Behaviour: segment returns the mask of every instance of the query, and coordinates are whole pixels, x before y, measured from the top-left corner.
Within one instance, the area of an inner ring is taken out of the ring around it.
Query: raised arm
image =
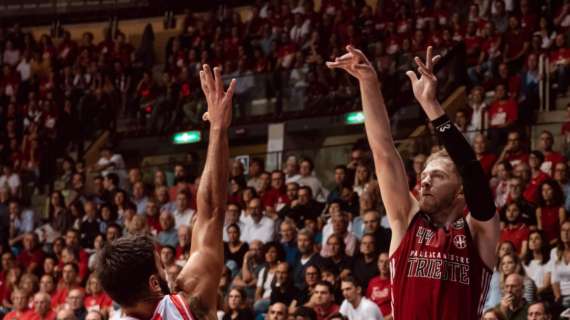
[[[439,55],[432,59],[432,47],[428,47],[425,65],[417,56],[415,60],[421,77],[417,78],[416,74],[411,70],[406,73],[410,79],[415,97],[432,123],[439,138],[457,168],[462,180],[464,197],[470,212],[467,221],[471,232],[477,244],[480,256],[485,264],[492,269],[496,259],[495,250],[500,234],[498,217],[489,185],[482,168],[472,148],[448,117],[436,98],[437,88],[437,79],[433,71],[433,66],[439,59]]]
[[[328,68],[341,68],[359,80],[360,88],[365,119],[365,128],[372,151],[377,175],[381,193],[392,230],[392,236],[390,248],[390,254],[394,252],[398,247],[414,214],[418,211],[418,204],[409,192],[408,183],[408,177],[402,159],[397,151],[392,137],[388,114],[381,91],[381,87],[374,68],[362,52],[350,46],[347,46],[348,53],[332,62],[327,62]]]
[[[197,193],[197,218],[193,226],[190,257],[176,280],[177,289],[186,295],[189,300],[191,310],[198,319],[206,318],[214,320],[217,304],[217,291],[224,264],[222,236],[227,194],[229,162],[228,130],[231,122],[232,112],[232,97],[236,83],[234,79],[230,84],[228,91],[224,93],[224,86],[222,81],[220,68],[214,68],[214,76],[208,65],[204,65],[203,69],[200,73],[201,85],[207,100],[208,110],[203,119],[210,122],[209,142],[206,161]]]

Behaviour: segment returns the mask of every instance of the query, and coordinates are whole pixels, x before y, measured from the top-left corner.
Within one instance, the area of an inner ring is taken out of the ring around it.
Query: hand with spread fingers
[[[437,90],[437,79],[433,71],[433,67],[440,59],[439,55],[432,57],[432,48],[430,45],[427,49],[425,65],[419,57],[415,57],[415,61],[418,67],[417,71],[421,74],[419,79],[414,71],[407,71],[406,74],[410,79],[414,95],[420,104],[432,103],[436,100]]]
[[[200,72],[200,77],[201,85],[207,101],[207,111],[203,116],[203,121],[209,121],[211,125],[211,129],[228,129],[231,123],[232,115],[232,101],[233,95],[236,85],[236,80],[233,78],[227,91],[224,91],[224,85],[221,74],[221,67],[215,67],[213,72],[207,64],[205,64]]]
[[[374,81],[378,81],[377,75],[375,69],[363,53],[363,52],[349,45],[346,48],[348,52],[342,56],[336,58],[334,62],[327,62],[326,64],[328,68],[333,69],[337,68],[339,69],[343,69],[356,78],[361,82],[373,80]]]

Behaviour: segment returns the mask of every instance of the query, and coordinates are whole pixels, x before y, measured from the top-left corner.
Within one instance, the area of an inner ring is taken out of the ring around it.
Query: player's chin
[[[435,212],[437,208],[437,203],[436,199],[432,196],[431,195],[429,196],[421,196],[419,203],[420,209],[422,212],[430,214]]]

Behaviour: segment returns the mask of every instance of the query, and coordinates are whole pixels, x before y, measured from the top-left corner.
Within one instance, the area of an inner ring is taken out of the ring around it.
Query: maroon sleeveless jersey
[[[476,320],[480,319],[488,290],[492,272],[482,261],[464,218],[457,219],[448,230],[442,227],[437,227],[430,223],[430,218],[426,213],[418,212],[414,217],[398,248],[390,258],[390,263],[392,287],[392,307],[394,320]]]

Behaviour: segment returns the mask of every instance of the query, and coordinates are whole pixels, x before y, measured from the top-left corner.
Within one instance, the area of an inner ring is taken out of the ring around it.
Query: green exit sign
[[[186,132],[181,132],[177,133],[172,136],[172,143],[175,144],[187,144],[196,143],[201,141],[201,132],[199,131],[188,131]]]
[[[345,123],[351,125],[356,124],[360,124],[364,123],[364,119],[365,119],[363,112],[353,112],[345,114],[344,120],[345,118]]]

